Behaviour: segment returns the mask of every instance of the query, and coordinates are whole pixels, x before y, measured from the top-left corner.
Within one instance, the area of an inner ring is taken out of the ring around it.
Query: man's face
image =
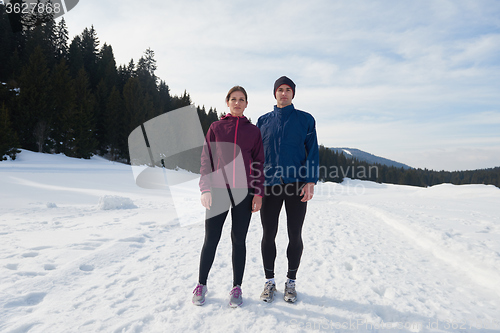
[[[289,105],[291,105],[293,97],[293,92],[290,86],[284,84],[280,86],[279,86],[277,90],[276,91],[276,95],[277,105],[279,108],[283,108]]]

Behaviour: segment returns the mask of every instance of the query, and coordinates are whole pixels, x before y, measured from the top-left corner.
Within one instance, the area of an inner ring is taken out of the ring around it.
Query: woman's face
[[[242,116],[244,111],[246,108],[248,103],[246,100],[244,93],[240,91],[234,91],[230,96],[228,102],[227,100],[227,104],[230,110],[231,115],[236,116]]]

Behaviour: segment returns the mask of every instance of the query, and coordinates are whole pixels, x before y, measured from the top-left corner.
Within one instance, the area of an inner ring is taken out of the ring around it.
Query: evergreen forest
[[[140,59],[121,65],[116,64],[112,46],[105,43],[101,46],[97,33],[92,26],[70,40],[64,17],[55,22],[51,15],[42,13],[16,14],[7,14],[4,6],[0,4],[0,159],[15,158],[18,148],[47,153],[61,153],[71,157],[89,158],[93,155],[105,156],[114,161],[129,162],[128,137],[132,130],[146,121],[164,113],[191,104],[191,99],[186,90],[182,96],[171,96],[169,86],[155,74],[157,68],[154,51],[148,48]],[[210,123],[219,119],[214,108],[207,112],[204,107],[197,107],[203,129],[207,130]]]
[[[89,158],[94,155],[104,156],[110,160],[129,163],[128,136],[134,129],[150,119],[170,111],[192,104],[189,93],[185,90],[182,96],[171,95],[169,85],[154,74],[157,69],[154,51],[148,48],[136,62],[132,58],[128,64],[116,65],[112,46],[105,43],[101,45],[94,27],[87,28],[80,34],[70,40],[64,17],[56,21],[47,13],[7,14],[4,6],[0,4],[0,161],[8,158],[15,159],[20,148],[38,152],[61,154],[78,158]],[[333,151],[320,145],[320,180],[340,182],[345,178],[370,180],[375,182],[419,186],[430,186],[442,183],[465,184],[490,184],[500,187],[500,167],[489,169],[451,172],[415,169],[405,169],[366,163]],[[219,120],[216,110],[198,106],[197,111],[205,134],[212,122]],[[199,172],[199,162],[186,166],[180,166],[195,172]],[[23,0],[12,0],[13,4]]]

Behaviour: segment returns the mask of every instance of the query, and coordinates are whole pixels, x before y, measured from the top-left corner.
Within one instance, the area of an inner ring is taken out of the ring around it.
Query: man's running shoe
[[[235,308],[242,305],[243,303],[241,287],[238,285],[234,287],[233,288],[230,293],[230,297],[229,306]]]
[[[276,292],[276,288],[275,284],[271,281],[267,281],[269,282],[266,282],[264,290],[261,294],[260,299],[265,302],[271,303],[274,299],[274,293]]]
[[[284,299],[285,301],[293,303],[294,302],[297,300],[297,293],[295,287],[295,281],[293,280],[288,279],[286,283],[285,282]]]
[[[193,298],[192,300],[193,304],[197,305],[199,306],[204,304],[205,302],[205,294],[207,293],[207,289],[208,290],[206,285],[198,284],[195,288],[193,292]]]

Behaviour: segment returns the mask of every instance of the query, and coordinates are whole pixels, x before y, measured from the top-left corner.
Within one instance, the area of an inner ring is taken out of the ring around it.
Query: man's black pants
[[[289,242],[287,247],[288,269],[287,278],[295,280],[301,257],[303,251],[302,232],[302,228],[306,213],[307,207],[307,202],[302,202],[300,192],[305,183],[289,183],[289,184],[269,186],[265,187],[265,193],[261,210],[260,210],[263,229],[263,236],[261,246],[265,275],[267,279],[274,278],[274,271],[276,255],[276,247],[275,240],[278,229],[279,216],[284,202],[287,219],[287,226]]]

